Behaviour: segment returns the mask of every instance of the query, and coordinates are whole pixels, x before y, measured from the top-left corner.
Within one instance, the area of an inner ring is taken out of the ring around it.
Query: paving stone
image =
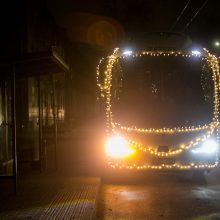
[[[0,198],[0,219],[5,220],[20,219],[24,220],[29,219],[35,220],[36,219],[48,220],[61,219],[83,219],[88,220],[94,218],[96,209],[96,202],[100,185],[100,177],[80,177],[49,175],[43,174],[24,178],[20,178],[17,195],[8,195]]]

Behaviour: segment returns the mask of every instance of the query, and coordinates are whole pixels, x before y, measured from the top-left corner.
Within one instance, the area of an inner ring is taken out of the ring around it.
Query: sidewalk
[[[48,220],[61,219],[83,219],[87,220],[95,218],[96,202],[100,185],[100,177],[94,177],[72,176],[57,174],[39,174],[32,174],[20,177],[18,183],[18,195],[9,194],[11,195],[0,195],[0,219],[4,220],[39,219]]]

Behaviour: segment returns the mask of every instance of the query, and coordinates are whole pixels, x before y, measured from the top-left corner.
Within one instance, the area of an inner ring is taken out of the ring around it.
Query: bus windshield
[[[112,88],[111,86],[113,120],[123,125],[150,128],[177,127],[186,126],[196,126],[210,123],[213,115],[213,89],[212,72],[206,61],[198,57],[156,57],[151,56],[149,57],[139,57],[137,58],[127,57],[119,59],[113,70]]]

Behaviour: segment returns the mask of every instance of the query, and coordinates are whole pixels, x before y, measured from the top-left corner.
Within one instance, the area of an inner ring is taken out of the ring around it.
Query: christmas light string
[[[200,57],[207,62],[210,67],[212,71],[212,78],[214,86],[213,113],[212,122],[208,125],[203,125],[187,127],[167,128],[161,128],[157,129],[153,128],[148,129],[138,128],[134,126],[128,127],[122,126],[118,123],[113,122],[113,114],[111,108],[111,97],[112,75],[112,70],[114,65],[119,59],[123,59],[127,57],[119,54],[119,48],[116,48],[113,53],[113,54],[106,58],[108,59],[106,69],[104,72],[104,81],[102,84],[100,81],[100,66],[104,60],[104,58],[101,59],[97,68],[97,86],[100,88],[101,96],[105,98],[106,110],[106,118],[107,134],[114,133],[117,127],[125,131],[133,131],[141,133],[152,133],[156,134],[161,133],[167,133],[174,134],[172,133],[192,132],[204,130],[208,131],[206,135],[198,138],[194,141],[192,141],[188,144],[184,144],[178,149],[173,150],[167,153],[159,152],[151,147],[145,148],[139,144],[135,142],[131,142],[134,146],[144,151],[148,151],[152,154],[158,156],[166,156],[175,155],[183,152],[183,150],[188,149],[196,145],[201,141],[203,141],[209,137],[214,131],[217,131],[217,139],[218,137],[218,130],[219,122],[218,117],[219,99],[218,95],[220,86],[219,67],[218,59],[213,55],[205,48],[203,50],[205,56],[201,56],[201,54],[189,54],[178,51],[145,51],[131,55],[132,57],[151,56],[176,56],[189,57],[189,58],[193,56]],[[160,166],[155,166],[149,165],[145,166],[139,166],[140,169],[147,168],[147,169],[178,168],[182,169],[193,168],[212,168],[218,165],[218,149],[216,152],[216,160],[214,164],[193,164],[183,165],[179,164],[167,165],[163,164]],[[122,165],[118,166],[114,165],[110,162],[111,167],[128,168],[135,168],[132,166],[128,166]]]
[[[174,148],[172,148],[172,150],[168,152],[158,152],[156,148],[155,150],[155,147],[144,147],[139,143],[135,141],[129,140],[129,145],[130,147],[138,149],[144,152],[147,152],[151,154],[152,155],[160,157],[168,157],[172,156],[177,155],[184,152],[184,151],[192,148],[202,142],[206,140],[210,137],[214,130],[210,131],[209,131],[205,134],[199,137],[195,138],[195,140],[191,141],[188,143],[182,144],[178,147]]]

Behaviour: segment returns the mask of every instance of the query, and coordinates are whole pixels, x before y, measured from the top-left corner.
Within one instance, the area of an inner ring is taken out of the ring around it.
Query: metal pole
[[[54,153],[55,167],[56,171],[58,167],[57,162],[57,121],[56,106],[56,97],[55,86],[55,82],[54,75],[52,75],[53,91],[53,112],[54,128]]]
[[[8,104],[7,99],[8,99],[7,95],[8,95],[7,87],[8,85],[5,79],[4,82],[2,84],[2,96],[3,100],[2,98],[3,114],[3,119],[4,117],[3,121],[5,122],[4,125],[4,138],[5,152],[4,150],[5,157],[7,160],[10,159],[9,156],[8,139],[8,112],[7,114]]]
[[[42,108],[41,110],[41,91],[40,76],[39,76],[37,80],[38,80],[38,127],[39,125],[38,129],[39,147],[39,157],[40,167],[40,171],[43,172],[43,157],[42,152],[43,154],[42,147],[42,127],[41,112]]]
[[[11,99],[11,106],[12,124],[12,139],[13,157],[13,170],[14,188],[14,193],[17,194],[17,154],[16,137],[16,82],[15,75],[16,71],[15,68],[15,64],[13,64],[12,67],[12,79],[11,92],[12,90]]]

